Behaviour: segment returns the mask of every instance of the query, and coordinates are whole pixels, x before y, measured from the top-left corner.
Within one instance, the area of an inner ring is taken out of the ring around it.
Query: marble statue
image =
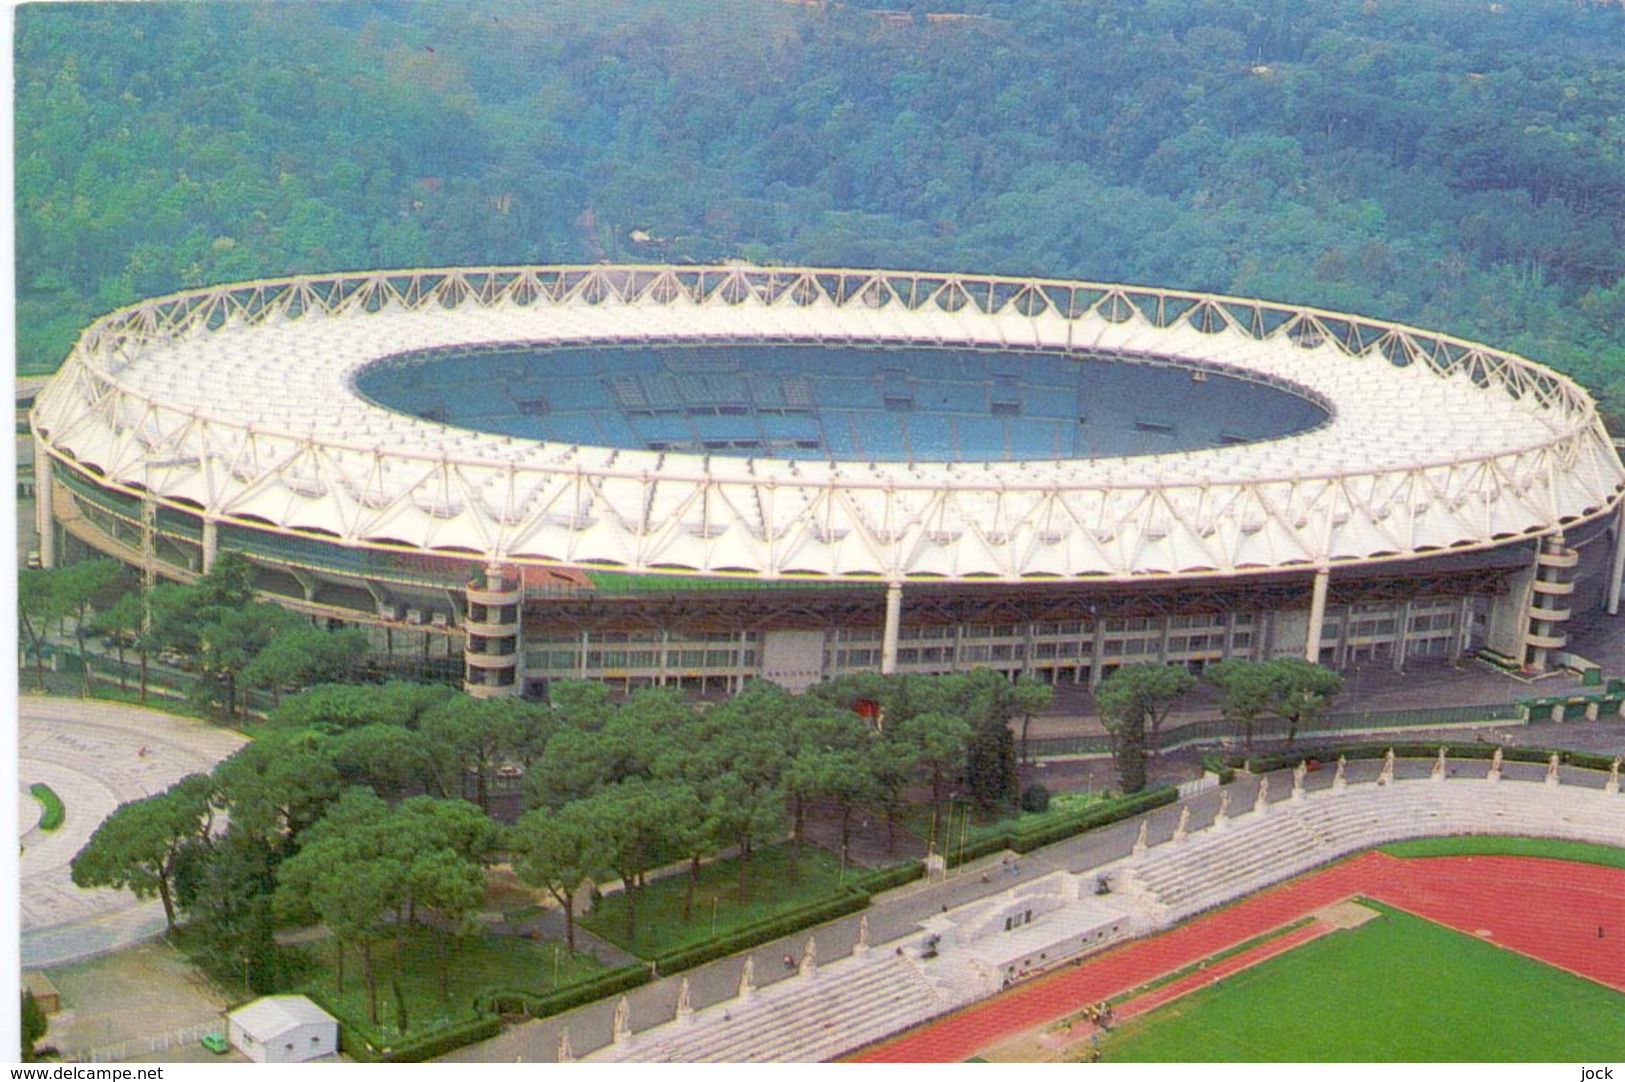
[[[1265,776],[1260,779],[1254,806],[1254,811],[1261,814],[1265,812],[1268,804],[1269,778]]]
[[[628,999],[623,995],[616,1006],[613,1023],[612,1038],[612,1043],[618,1045],[624,1043],[632,1037],[632,1032],[630,1024],[630,1009]]]
[[[1560,783],[1559,772],[1559,753],[1553,752],[1550,757],[1545,781],[1547,785],[1555,786]]]
[[[1132,851],[1134,855],[1138,856],[1146,852],[1148,844],[1147,839],[1149,819],[1142,819]]]
[[[1187,835],[1190,817],[1190,809],[1187,805],[1182,807],[1171,839],[1175,842],[1183,840]]]
[[[558,1063],[575,1063],[575,1057],[570,1040],[568,1026],[561,1030],[556,1058]]]
[[[799,973],[803,976],[812,976],[816,974],[817,967],[816,958],[816,946],[814,938],[809,935],[799,966]]]
[[[1338,761],[1332,784],[1333,790],[1341,790],[1345,788],[1347,783],[1346,778],[1346,756],[1339,755]]]
[[[676,1018],[680,1021],[689,1021],[692,1017],[693,1011],[689,978],[685,975],[681,980],[679,987],[676,1009]]]
[[[737,993],[740,998],[745,998],[753,994],[756,988],[754,978],[754,961],[753,956],[747,955],[744,962]]]
[[[1604,790],[1610,794],[1618,794],[1620,787],[1620,774],[1622,758],[1617,756],[1612,762],[1609,777]]]

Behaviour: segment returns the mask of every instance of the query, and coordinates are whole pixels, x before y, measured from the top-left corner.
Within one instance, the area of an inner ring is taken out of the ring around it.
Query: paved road
[[[138,900],[125,890],[82,890],[72,885],[68,863],[109,812],[122,803],[157,793],[187,774],[208,770],[247,741],[240,734],[191,719],[126,705],[70,698],[20,695],[18,781],[23,792],[34,782],[46,782],[62,799],[67,814],[63,827],[53,832],[25,830],[20,861],[21,963],[30,968],[54,965],[121,948],[163,931],[164,919],[160,902]]]

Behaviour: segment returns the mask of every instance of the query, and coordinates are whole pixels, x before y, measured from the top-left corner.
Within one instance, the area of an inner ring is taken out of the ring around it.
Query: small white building
[[[272,1063],[301,1062],[336,1054],[338,1050],[338,1024],[336,1019],[303,995],[275,995],[260,998],[228,1014],[230,1043],[254,1061]]]

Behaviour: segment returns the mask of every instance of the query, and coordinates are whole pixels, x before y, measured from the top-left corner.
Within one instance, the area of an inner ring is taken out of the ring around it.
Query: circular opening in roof
[[[884,347],[769,343],[677,343],[559,347],[530,343],[416,352],[379,360],[355,374],[355,391],[385,408],[439,423],[485,432],[560,443],[683,453],[824,460],[951,462],[1075,459],[1173,453],[1285,437],[1326,423],[1330,410],[1304,389],[1182,362],[1116,355],[917,346]]]

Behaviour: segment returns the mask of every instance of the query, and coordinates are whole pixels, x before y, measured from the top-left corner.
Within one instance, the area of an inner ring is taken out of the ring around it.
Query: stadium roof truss
[[[1588,396],[1569,379],[1513,354],[1431,332],[1328,311],[1237,298],[1107,284],[933,273],[785,268],[590,266],[427,270],[290,278],[191,291],[130,306],[89,326],[33,412],[44,450],[103,485],[226,522],[353,546],[625,570],[870,581],[1134,580],[1146,576],[1222,576],[1478,548],[1551,532],[1612,507],[1625,489],[1625,472]],[[818,461],[713,456],[549,443],[452,427],[380,408],[354,391],[355,373],[378,360],[426,351],[499,345],[727,342],[934,346],[1127,356],[1193,369],[1220,369],[1295,389],[1330,409],[1328,423],[1288,437],[1172,454],[989,463]]]

